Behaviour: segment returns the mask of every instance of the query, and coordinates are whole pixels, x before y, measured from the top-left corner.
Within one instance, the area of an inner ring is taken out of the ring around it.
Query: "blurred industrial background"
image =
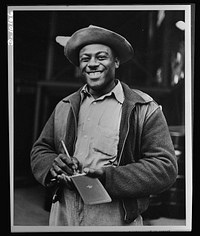
[[[184,11],[75,11],[48,11],[14,11],[14,188],[14,225],[48,225],[48,218],[50,201],[47,191],[35,181],[30,168],[30,151],[33,143],[37,138],[57,102],[79,88],[82,84],[79,71],[68,62],[63,53],[63,47],[56,43],[55,36],[70,36],[77,30],[92,24],[110,29],[126,37],[133,47],[135,54],[134,59],[118,68],[117,78],[127,83],[130,87],[139,89],[149,94],[161,105],[167,120],[176,152],[179,168],[179,173],[176,183],[166,192],[151,197],[150,208],[143,214],[146,224],[185,224],[185,148],[184,91]]]

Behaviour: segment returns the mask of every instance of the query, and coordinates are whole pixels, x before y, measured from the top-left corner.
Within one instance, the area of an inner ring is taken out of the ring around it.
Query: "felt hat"
[[[104,28],[91,25],[92,26],[86,27],[88,28],[83,28],[77,31],[70,37],[58,36],[55,40],[63,46],[64,46],[64,53],[65,55],[71,63],[77,66],[79,65],[79,53],[81,49],[82,48],[87,45],[92,44],[103,44],[110,47],[117,55],[119,59],[121,64],[126,62],[132,58],[133,54],[133,49],[130,43],[122,36],[112,31],[108,30]]]

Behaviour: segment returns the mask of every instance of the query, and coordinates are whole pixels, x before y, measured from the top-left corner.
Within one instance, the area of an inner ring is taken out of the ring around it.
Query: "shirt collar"
[[[115,95],[114,96],[115,98],[118,102],[122,104],[124,101],[124,94],[122,86],[120,81],[118,80],[116,80],[117,82],[116,86],[108,93],[104,95],[97,99],[95,100],[101,100],[105,98],[107,96]],[[81,90],[80,95],[81,93],[81,101],[83,101],[86,96],[93,96],[89,93],[87,85],[85,84]]]

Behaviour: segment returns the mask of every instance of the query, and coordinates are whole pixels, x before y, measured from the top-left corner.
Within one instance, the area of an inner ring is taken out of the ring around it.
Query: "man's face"
[[[93,94],[99,96],[105,94],[105,93],[110,91],[114,87],[115,73],[115,69],[119,67],[119,61],[114,55],[110,47],[100,44],[91,44],[84,47],[80,50],[79,57],[79,62],[80,62],[79,66],[83,76],[87,83],[89,87],[89,91]]]

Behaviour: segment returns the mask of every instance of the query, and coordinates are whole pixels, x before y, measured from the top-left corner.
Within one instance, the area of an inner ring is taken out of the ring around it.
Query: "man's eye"
[[[88,62],[89,60],[89,58],[88,57],[84,57],[79,60],[82,62]]]
[[[105,56],[98,56],[98,60],[104,60],[108,57]]]

